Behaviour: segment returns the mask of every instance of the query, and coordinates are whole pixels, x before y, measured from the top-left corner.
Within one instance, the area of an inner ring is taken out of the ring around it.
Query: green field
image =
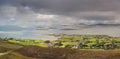
[[[104,35],[63,35],[65,36],[60,36],[62,37],[58,40],[33,40],[25,39],[19,40],[12,38],[0,38],[0,59],[90,59],[88,58],[95,59],[120,59],[120,38],[118,37],[112,37]],[[54,46],[50,46],[47,44],[52,43],[53,45]],[[79,48],[74,48],[72,47],[76,46]]]
[[[48,41],[54,45],[54,47],[69,48],[71,48],[75,46],[78,46],[79,49],[119,49],[120,47],[120,38],[118,37],[112,37],[105,35],[63,35],[65,36],[60,36],[62,37],[58,40],[51,40],[53,41],[48,40],[46,41]],[[11,38],[13,39],[9,38],[6,40],[10,43],[12,43],[20,45],[27,46],[31,45],[35,46],[48,47],[48,44],[44,42],[47,40],[32,40],[27,39],[23,40],[17,40],[13,38]]]

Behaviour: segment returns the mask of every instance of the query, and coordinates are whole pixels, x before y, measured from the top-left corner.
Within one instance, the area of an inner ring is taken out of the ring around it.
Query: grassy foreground
[[[18,49],[10,53],[3,56],[0,56],[0,59],[120,59],[120,50],[106,50],[108,51],[104,50],[93,50],[95,51],[91,50],[76,50],[72,49],[58,48],[44,48],[46,47],[42,48],[44,47],[34,46],[25,46],[25,47]]]

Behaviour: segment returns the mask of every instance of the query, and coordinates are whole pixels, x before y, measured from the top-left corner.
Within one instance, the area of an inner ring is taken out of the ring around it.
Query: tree
[[[48,47],[52,47],[53,49],[54,45],[55,44],[53,44],[48,40],[44,42],[47,43]]]
[[[59,47],[64,45],[62,43],[60,40],[59,42],[54,45],[57,46]]]

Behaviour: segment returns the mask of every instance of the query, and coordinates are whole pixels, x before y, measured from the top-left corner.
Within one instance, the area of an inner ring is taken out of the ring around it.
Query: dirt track
[[[10,51],[8,51],[4,53],[0,53],[0,56],[2,56],[12,52],[12,50]]]

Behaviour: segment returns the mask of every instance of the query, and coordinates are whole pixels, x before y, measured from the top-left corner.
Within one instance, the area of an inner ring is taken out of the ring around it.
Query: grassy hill
[[[8,51],[12,51],[18,49],[22,47],[21,45],[13,44],[3,40],[1,40],[0,43],[0,53],[3,53]]]
[[[45,45],[43,45],[43,43],[46,44],[46,43],[43,42],[45,41],[37,40],[39,41],[33,40],[24,40],[20,41],[19,39],[19,41],[14,39],[5,40],[1,39],[0,42],[0,59],[120,59],[120,50],[118,49],[109,50],[99,49],[75,49],[63,48],[59,47],[55,48],[57,47],[52,48],[51,46],[51,48],[45,47]],[[103,41],[108,42],[110,42],[108,41],[112,42],[111,39],[115,39],[117,41],[112,41],[118,44],[119,45],[120,40],[119,40],[120,38],[115,38],[104,36],[96,36],[98,37],[94,36],[96,37],[92,36],[67,36],[67,35],[61,38],[62,43],[61,41],[61,43],[64,45],[69,44],[74,45],[74,43],[75,45],[74,40],[79,40],[81,42],[89,42],[85,44],[97,42],[96,39],[102,40],[100,39],[106,39]],[[40,48],[41,43],[43,46],[41,47]],[[31,42],[34,43],[35,44],[31,44]],[[27,43],[29,43],[30,41],[30,44]],[[18,44],[19,43],[21,44]],[[23,44],[24,43],[26,44]]]
[[[44,48],[46,47],[32,46],[25,46],[23,47],[21,49],[21,47],[17,49],[16,49],[13,51],[7,54],[0,56],[0,59],[120,59],[120,50],[80,50],[72,49],[58,48],[46,48],[48,47]],[[12,47],[12,44],[11,45]]]
[[[15,52],[11,52],[11,53],[1,56],[0,55],[0,59],[38,59],[38,58],[34,58],[25,56]],[[41,58],[39,58],[39,59],[40,59]]]
[[[120,59],[120,50],[107,50],[109,51],[103,50],[77,50],[71,49],[57,48],[45,48],[37,46],[27,46],[22,48],[21,48],[9,54],[5,55],[1,57],[0,58],[1,59]]]

